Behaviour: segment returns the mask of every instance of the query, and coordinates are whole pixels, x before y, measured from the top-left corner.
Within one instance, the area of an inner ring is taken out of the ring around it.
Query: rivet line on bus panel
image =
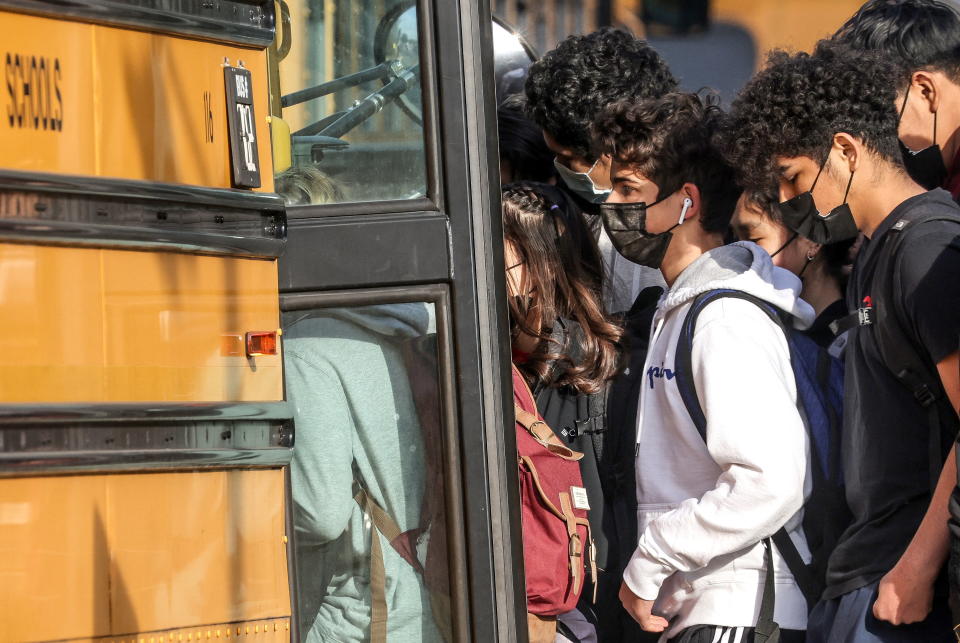
[[[281,618],[268,620],[264,622],[236,623],[212,625],[205,628],[185,628],[181,630],[172,630],[162,634],[150,636],[133,635],[129,638],[124,637],[116,638],[111,637],[95,639],[107,643],[191,643],[207,641],[224,640],[242,640],[248,637],[252,637],[283,632],[289,632],[290,628],[289,618]]]

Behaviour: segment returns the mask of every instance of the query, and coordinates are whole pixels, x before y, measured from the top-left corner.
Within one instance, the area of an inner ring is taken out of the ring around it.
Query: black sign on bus
[[[255,188],[261,185],[255,114],[252,93],[251,73],[248,69],[225,66],[224,71],[228,124],[232,169],[232,180],[235,187]]]

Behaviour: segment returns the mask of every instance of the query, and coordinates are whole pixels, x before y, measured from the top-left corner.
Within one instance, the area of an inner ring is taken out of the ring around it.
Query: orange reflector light
[[[246,332],[246,351],[248,357],[271,355],[277,355],[277,331],[270,331],[268,332]]]

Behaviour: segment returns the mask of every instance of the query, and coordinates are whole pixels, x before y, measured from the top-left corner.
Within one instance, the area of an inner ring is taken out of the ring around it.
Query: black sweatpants
[[[753,643],[753,627],[734,627],[703,625],[688,628],[679,633],[676,637],[670,639],[668,643]],[[804,643],[806,632],[798,630],[780,630],[780,643]]]

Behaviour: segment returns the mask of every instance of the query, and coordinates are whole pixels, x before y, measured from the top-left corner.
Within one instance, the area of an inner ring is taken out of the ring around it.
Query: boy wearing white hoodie
[[[745,643],[767,639],[753,631],[760,615],[766,572],[765,540],[784,527],[803,557],[809,556],[800,526],[808,467],[808,441],[801,414],[784,330],[754,302],[724,297],[708,303],[699,315],[692,336],[691,376],[706,420],[706,436],[701,436],[678,390],[675,355],[684,319],[697,295],[719,289],[740,291],[771,304],[801,329],[813,322],[813,309],[799,298],[800,282],[793,274],[773,266],[768,255],[752,242],[722,245],[738,194],[732,175],[711,143],[721,112],[692,94],[670,94],[657,101],[617,103],[596,121],[593,132],[600,152],[612,155],[613,192],[602,208],[604,223],[619,252],[632,261],[660,269],[669,288],[660,301],[654,319],[638,415],[636,458],[639,542],[625,572],[620,600],[646,631],[663,632],[662,641]],[[784,562],[774,549],[775,605],[773,619],[781,626],[780,642],[803,641],[807,603]]]

